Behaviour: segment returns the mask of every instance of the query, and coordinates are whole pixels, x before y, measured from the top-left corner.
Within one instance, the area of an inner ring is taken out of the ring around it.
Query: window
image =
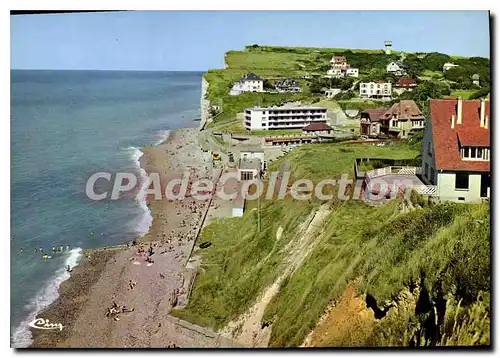
[[[241,180],[252,180],[253,178],[253,173],[250,171],[241,171]]]
[[[428,172],[429,166],[426,162],[425,164],[425,169],[424,173],[427,178],[428,176]]]
[[[434,168],[431,168],[431,177],[429,179],[431,182],[432,183],[436,182],[435,181],[435,172]]]
[[[429,156],[432,156],[432,146],[430,140],[428,143],[427,153],[428,151]]]
[[[455,176],[455,189],[458,190],[468,190],[469,188],[469,176],[468,174],[458,173]]]

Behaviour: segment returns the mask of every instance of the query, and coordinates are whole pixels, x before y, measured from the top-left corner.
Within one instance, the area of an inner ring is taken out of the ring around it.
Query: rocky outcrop
[[[200,125],[200,129],[203,129],[210,121],[210,109],[211,105],[207,95],[209,84],[203,75],[202,80],[201,87],[200,110],[200,119],[201,117]]]

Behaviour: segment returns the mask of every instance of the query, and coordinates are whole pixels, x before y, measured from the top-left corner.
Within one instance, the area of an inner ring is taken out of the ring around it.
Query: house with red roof
[[[425,117],[415,101],[411,100],[402,100],[396,103],[395,103],[379,118],[381,124],[380,128],[381,132],[391,137],[408,138],[411,132],[417,130],[425,128]]]
[[[381,134],[380,128],[381,124],[380,122],[380,118],[389,108],[376,108],[374,109],[369,109],[363,110],[360,114],[360,135],[363,135],[371,137],[376,137]]]
[[[424,181],[437,187],[437,196],[442,200],[448,200],[460,202],[473,202],[489,197],[491,184],[490,167],[491,150],[490,145],[490,104],[489,97],[485,100],[463,100],[459,97],[455,99],[430,99],[430,117],[426,127],[422,145],[422,177]]]
[[[412,91],[414,87],[418,86],[417,85],[416,81],[412,78],[408,76],[406,76],[399,78],[399,80],[395,83],[394,87],[395,87],[394,91],[399,94],[400,94],[406,91]]]
[[[382,134],[392,137],[407,138],[412,131],[425,128],[425,117],[416,103],[412,100],[402,100],[394,104],[389,108],[368,109],[361,112],[360,127],[360,134],[375,137]]]
[[[302,131],[306,134],[315,134],[313,133],[320,134],[328,134],[331,132],[332,128],[324,122],[313,122],[302,128]]]

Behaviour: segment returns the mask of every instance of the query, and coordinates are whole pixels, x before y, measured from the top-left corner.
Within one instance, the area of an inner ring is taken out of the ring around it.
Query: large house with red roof
[[[422,176],[424,181],[437,187],[437,196],[442,200],[448,200],[462,202],[473,202],[489,197],[491,181],[490,170],[490,159],[491,155],[490,142],[490,103],[489,98],[485,100],[464,100],[457,98],[453,99],[430,100],[430,117],[426,127],[422,145]]]
[[[423,129],[425,126],[425,117],[416,103],[412,100],[402,100],[393,104],[389,109],[385,108],[369,109],[361,112],[360,129],[360,134],[373,137],[383,134],[392,137],[407,138],[413,130]]]

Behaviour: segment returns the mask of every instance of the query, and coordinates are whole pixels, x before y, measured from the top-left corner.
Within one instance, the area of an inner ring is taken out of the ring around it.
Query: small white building
[[[246,149],[241,149],[240,154],[240,161],[244,161],[253,160],[255,159],[260,161],[261,165],[261,170],[265,170],[265,156],[264,151],[260,148],[244,148]]]
[[[392,84],[389,82],[378,81],[380,82],[364,82],[360,83],[359,93],[361,98],[381,98],[390,99],[392,95]]]
[[[356,68],[350,68],[350,67],[346,69],[346,76],[351,77],[359,77],[359,70]]]
[[[295,106],[285,106],[281,107],[255,107],[245,109],[244,118],[244,127],[248,130],[262,130],[285,129],[300,129],[309,124],[315,122],[327,122],[327,117],[328,109],[323,107],[303,106],[305,107]]]
[[[285,79],[283,80],[277,81],[275,84],[275,88],[277,92],[284,93],[297,93],[301,92],[301,89],[299,81],[292,79]]]
[[[389,73],[391,73],[397,76],[402,76],[406,74],[406,66],[400,61],[392,61],[387,65],[386,70]]]
[[[489,123],[490,111],[490,100],[465,100],[457,99],[430,100],[430,117],[426,127],[422,143],[422,178],[429,184],[436,186],[436,193],[440,200],[446,200],[460,202],[474,202],[490,197],[491,176],[490,171],[490,160],[491,156]]]
[[[332,99],[337,94],[342,92],[342,90],[338,88],[332,88],[325,91],[325,95],[328,99]]]
[[[263,79],[254,73],[250,73],[245,76],[241,78],[238,82],[235,83],[230,91],[230,95],[239,95],[244,92],[264,92],[263,85]]]
[[[244,198],[245,193],[242,193],[242,188],[243,184],[244,183],[240,182],[236,185],[236,197],[233,201],[232,213],[232,217],[242,217],[244,213],[245,201],[245,196]]]
[[[480,76],[479,74],[476,74],[472,75],[472,81],[474,85],[479,86],[480,86]]]
[[[458,65],[451,63],[445,63],[443,66],[443,72],[445,72],[450,69],[454,67],[458,67]]]
[[[240,159],[238,168],[239,178],[240,181],[251,180],[260,178],[260,174],[262,169],[262,164],[261,159],[255,158],[253,159]]]
[[[333,68],[327,71],[327,75],[324,77],[333,78],[341,78],[345,76],[345,72],[342,69],[338,68]]]

